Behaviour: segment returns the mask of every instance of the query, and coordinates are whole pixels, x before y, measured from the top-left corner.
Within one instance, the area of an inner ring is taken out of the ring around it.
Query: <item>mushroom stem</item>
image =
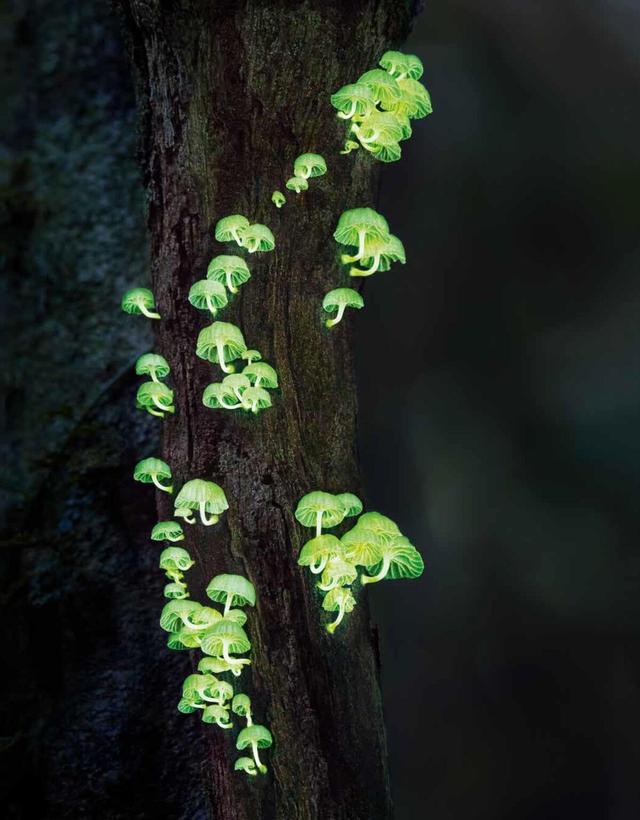
[[[384,579],[389,569],[390,565],[390,556],[384,556],[381,569],[377,575],[373,576],[361,575],[360,580],[363,585],[365,584],[378,582]]]
[[[333,578],[329,584],[325,585],[322,583],[318,583],[317,586],[319,589],[325,592],[329,592],[330,591],[339,585],[337,578]]]
[[[234,294],[238,294],[238,288],[234,287],[231,277],[231,273],[227,270],[225,273],[226,284],[229,291]]]
[[[152,368],[150,372],[151,378],[153,382],[158,383],[156,384],[163,383],[160,381],[162,380],[157,377],[157,373],[155,368]]]
[[[147,407],[147,412],[157,417],[164,418],[164,414],[165,413],[154,410],[150,407]]]
[[[152,483],[160,490],[166,492],[170,494],[173,492],[173,488],[171,485],[167,487],[161,484],[158,480],[155,474],[151,475]]]
[[[327,558],[323,556],[318,564],[314,563],[310,564],[310,571],[314,574],[320,574],[324,569],[327,563]]]
[[[216,514],[212,514],[210,518],[208,516],[207,518],[206,501],[200,501],[199,508],[200,518],[204,526],[210,526],[214,525],[218,522],[219,518]]]
[[[316,514],[316,537],[320,536],[322,532],[322,510],[318,510]]]
[[[229,405],[225,404],[224,401],[220,401],[221,406],[225,409],[234,410],[244,406],[243,405],[242,403],[231,405]]]
[[[340,605],[338,615],[335,621],[331,623],[326,626],[327,631],[332,635],[341,622],[344,616],[345,612],[344,604],[341,601]]]
[[[223,613],[223,618],[227,617],[232,607],[233,597],[232,593],[228,593]]]
[[[222,722],[221,720],[217,720],[216,722],[219,727],[225,729],[227,729],[232,728],[233,724],[231,722],[227,723]]]
[[[254,758],[256,765],[260,772],[264,774],[267,771],[266,766],[263,765],[259,757],[258,747],[256,742],[252,742],[251,744]]]
[[[149,311],[143,304],[139,303],[138,306],[143,315],[144,315],[148,318],[153,319],[161,319],[160,314]]]
[[[357,268],[350,268],[350,276],[354,277],[361,276],[359,277],[372,275],[373,273],[377,272],[380,261],[380,253],[375,253],[373,259],[373,264],[368,269],[364,270]]]
[[[211,299],[210,295],[206,295],[205,299],[207,307],[211,313],[213,317],[215,317],[217,313],[217,309],[213,303]]]
[[[233,373],[235,369],[234,367],[225,363],[224,350],[224,345],[219,341],[216,346],[218,358],[218,362],[221,368],[226,374]]]
[[[355,101],[352,101],[348,112],[338,112],[337,117],[345,120],[349,119],[355,114],[357,109],[357,105]]]
[[[154,405],[161,411],[171,413],[175,412],[175,408],[171,405],[166,405],[161,403],[156,396],[153,396],[152,399]],[[151,413],[151,409],[149,408],[149,409]]]
[[[250,664],[250,660],[242,658],[233,658],[228,653],[228,646],[225,641],[223,644],[223,654],[222,656],[229,666],[232,673],[236,677],[240,675],[242,666],[246,664]]]
[[[328,319],[325,324],[328,328],[332,327],[336,325],[340,322],[343,316],[347,305],[342,304],[338,307],[338,311],[334,319]]]
[[[239,246],[242,246],[242,241],[240,236],[237,231],[237,229],[233,229],[232,228],[231,233],[234,239]]]

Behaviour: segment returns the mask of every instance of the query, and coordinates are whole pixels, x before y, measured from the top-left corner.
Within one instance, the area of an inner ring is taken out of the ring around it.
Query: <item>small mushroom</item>
[[[321,580],[316,586],[324,592],[328,592],[337,587],[346,586],[350,586],[356,579],[358,575],[357,569],[351,564],[346,561],[341,555],[330,558],[322,574]]]
[[[223,218],[218,221],[215,228],[215,239],[220,242],[228,242],[233,241],[242,246],[242,237],[245,231],[249,226],[249,222],[247,218],[241,215],[235,214]]]
[[[250,650],[251,644],[247,635],[243,628],[231,620],[222,619],[202,635],[200,645],[203,653],[222,658],[228,665],[230,670],[234,676],[240,676],[243,666],[251,663],[250,659],[231,657],[230,653],[242,654]]]
[[[242,771],[249,775],[253,776],[257,776],[257,771],[255,763],[252,759],[244,756],[239,758],[235,761],[234,768],[235,771]]]
[[[358,79],[357,84],[363,84],[367,86],[371,89],[375,102],[380,104],[383,109],[388,111],[393,108],[401,98],[401,92],[397,81],[388,73],[381,69],[373,69],[366,72]]]
[[[164,597],[173,600],[182,600],[189,597],[189,593],[186,584],[179,581],[171,582],[165,585],[163,592]]]
[[[271,398],[268,392],[261,387],[254,386],[246,389],[243,394],[243,405],[246,410],[250,410],[252,413],[257,414],[261,410],[272,406]]]
[[[161,479],[166,479],[170,480],[172,476],[171,470],[168,464],[161,460],[156,458],[146,458],[136,464],[133,475],[134,480],[144,483],[152,483],[160,490],[170,494],[174,491],[172,485],[166,486],[161,483]]]
[[[338,612],[336,619],[331,623],[327,624],[326,629],[332,635],[342,621],[345,614],[351,612],[355,608],[356,602],[350,590],[345,587],[336,587],[327,593],[323,600],[323,610],[330,612]]]
[[[325,327],[330,328],[338,324],[342,319],[345,311],[347,307],[357,309],[361,309],[364,305],[363,297],[356,291],[350,288],[338,288],[327,293],[324,298],[322,305],[325,312],[329,312],[337,311],[336,316],[325,321]]]
[[[356,83],[346,85],[341,88],[331,96],[331,105],[338,110],[337,117],[346,120],[356,116],[360,117],[365,116],[375,108],[375,99],[372,91],[367,84]]]
[[[298,503],[295,513],[295,517],[303,526],[316,528],[316,538],[322,534],[322,528],[331,528],[339,525],[345,516],[344,507],[336,496],[322,491],[314,491],[302,497]]]
[[[394,107],[393,111],[397,114],[403,114],[412,119],[420,119],[425,117],[433,112],[432,102],[428,91],[421,83],[414,79],[408,78],[398,80],[398,85],[401,91],[401,95],[400,99]]]
[[[391,580],[406,578],[417,578],[423,573],[424,563],[421,555],[406,537],[400,536],[392,540],[383,541],[380,547],[381,560],[375,565],[367,568],[373,575],[361,575],[360,580],[363,585],[378,582],[387,578]]]
[[[261,763],[258,749],[271,747],[273,743],[273,739],[269,730],[265,727],[254,723],[252,726],[245,727],[239,734],[236,743],[236,747],[240,752],[249,747],[251,747],[255,764],[259,771],[264,774],[268,768]]]
[[[196,282],[191,286],[188,296],[189,302],[197,309],[210,312],[213,317],[215,317],[219,309],[224,308],[228,302],[227,292],[224,284],[214,279],[207,278]]]
[[[229,729],[233,727],[233,723],[229,721],[229,710],[223,706],[214,704],[206,707],[202,714],[202,721],[206,723],[212,723],[217,725],[223,729]]]
[[[222,574],[214,577],[207,586],[206,593],[212,600],[218,603],[224,603],[224,616],[226,619],[232,606],[254,606],[256,598],[254,585],[247,579],[242,576],[233,574]]]
[[[237,715],[246,719],[246,725],[249,726],[253,725],[251,706],[251,701],[248,695],[242,693],[238,693],[233,698],[231,705],[232,712]]]
[[[294,191],[299,194],[301,192],[308,190],[309,185],[306,179],[296,176],[292,176],[286,183],[286,188]]]
[[[350,263],[361,260],[365,253],[365,241],[377,238],[381,238],[389,234],[389,227],[386,219],[373,209],[365,207],[346,210],[340,217],[334,235],[335,240],[340,244],[359,247],[356,256],[342,256],[342,263]]]
[[[195,563],[192,559],[188,551],[181,547],[167,547],[161,553],[159,559],[159,567],[167,573],[183,573],[192,567]]]
[[[405,250],[403,244],[396,236],[391,234],[381,239],[373,239],[365,244],[365,253],[361,262],[370,266],[365,269],[352,267],[349,274],[353,277],[362,277],[371,275],[378,271],[385,271],[389,270],[393,262],[399,262],[404,265],[406,261]]]
[[[242,401],[236,401],[237,397],[234,392],[231,386],[223,381],[222,383],[212,383],[205,388],[202,399],[204,405],[213,409],[222,409],[233,410],[243,408]]]
[[[155,524],[151,532],[151,540],[158,541],[165,541],[176,542],[181,541],[185,538],[182,526],[179,522],[171,521],[161,521]]]
[[[347,492],[339,494],[336,496],[340,501],[345,509],[345,517],[351,517],[360,515],[363,508],[362,502],[355,494]]]
[[[300,552],[298,559],[298,566],[308,566],[310,570],[313,574],[320,574],[324,569],[330,559],[342,554],[342,546],[340,540],[332,534],[325,534],[316,537],[305,543]]]
[[[137,375],[141,375],[150,376],[154,382],[159,382],[170,374],[170,366],[164,357],[158,354],[152,353],[147,353],[142,355],[136,360],[135,371]]]
[[[261,252],[265,252],[273,250],[275,246],[275,239],[273,234],[269,228],[262,224],[257,223],[249,226],[242,234],[242,246],[246,248],[249,253]]]
[[[172,390],[162,382],[152,381],[148,381],[140,385],[137,391],[136,398],[136,405],[139,409],[143,409],[152,415],[158,417],[163,418],[166,413],[175,413],[175,408],[173,402],[174,395]]]
[[[392,76],[397,80],[402,80],[406,78],[410,78],[417,80],[423,75],[423,65],[420,59],[416,55],[405,54],[401,52],[389,50],[384,53],[379,61],[379,65]]]
[[[176,515],[178,510],[198,510],[202,524],[206,526],[211,526],[217,523],[221,514],[228,509],[228,503],[223,489],[213,482],[200,479],[194,479],[185,483],[175,500]]]
[[[247,264],[243,258],[236,255],[218,255],[211,260],[208,266],[207,273],[207,279],[220,283],[228,289],[230,293],[237,294],[239,286],[245,283],[251,278],[251,274]]]
[[[279,209],[286,203],[286,199],[284,195],[278,190],[273,192],[271,199],[273,203]]]
[[[233,373],[235,368],[228,363],[240,357],[246,349],[243,335],[239,328],[232,324],[223,322],[215,322],[200,331],[197,341],[196,354],[201,358],[219,364],[224,373]]]
[[[296,158],[294,162],[294,176],[301,178],[306,180],[324,175],[327,171],[327,167],[326,162],[321,155],[313,153],[304,153]]]
[[[121,301],[121,307],[123,311],[129,314],[141,314],[150,319],[161,319],[160,314],[154,312],[155,306],[155,299],[151,289],[139,287],[131,289],[125,292]]]
[[[271,366],[264,362],[255,362],[257,363],[247,365],[242,371],[243,375],[247,377],[252,386],[270,389],[274,389],[278,387],[278,378],[276,370]]]

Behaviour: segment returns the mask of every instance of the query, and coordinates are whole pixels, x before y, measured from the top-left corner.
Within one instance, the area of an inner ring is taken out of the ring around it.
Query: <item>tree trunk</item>
[[[158,2],[123,0],[120,5],[125,17],[135,65],[143,131],[143,161],[148,189],[153,288],[163,321],[156,322],[156,350],[170,360],[177,414],[163,422],[162,456],[172,467],[176,487],[193,477],[212,479],[224,488],[231,507],[217,527],[188,526],[185,546],[198,562],[188,577],[194,597],[205,602],[204,585],[217,572],[237,572],[249,577],[257,589],[257,605],[249,615],[252,665],[237,682],[253,697],[257,721],[271,727],[275,746],[265,754],[271,773],[265,778],[248,778],[232,770],[237,753],[230,733],[204,726],[210,755],[203,770],[213,817],[236,820],[333,818],[372,820],[391,816],[375,629],[370,622],[365,593],[336,635],[329,637],[313,580],[295,564],[300,547],[310,535],[292,516],[299,497],[312,490],[359,492],[351,321],[328,332],[322,324],[321,300],[326,291],[345,283],[332,234],[338,216],[345,208],[374,204],[377,172],[368,157],[339,155],[345,132],[328,101],[332,91],[375,66],[383,50],[406,35],[412,12],[401,0],[338,2]],[[195,357],[196,337],[207,321],[186,299],[191,284],[204,276],[209,259],[217,253],[234,252],[213,240],[215,221],[234,212],[270,226],[276,238],[276,251],[246,257],[253,276],[220,318],[240,326],[249,347],[257,348],[278,371],[281,386],[272,407],[253,418],[204,407],[201,398],[207,384],[221,379],[220,369]],[[312,181],[307,193],[287,192],[288,203],[279,211],[270,203],[273,190],[283,189],[297,154],[318,151],[328,160],[328,176]],[[172,498],[158,493],[159,518],[172,517]],[[175,680],[176,703],[182,681]]]

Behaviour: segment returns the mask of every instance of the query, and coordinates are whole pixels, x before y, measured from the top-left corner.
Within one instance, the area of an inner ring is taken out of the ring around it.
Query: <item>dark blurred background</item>
[[[366,309],[357,315],[361,455],[370,505],[394,518],[423,552],[428,567],[421,582],[381,584],[370,593],[381,636],[385,705],[397,820],[565,820],[637,820],[640,816],[639,690],[640,570],[638,535],[640,364],[638,205],[640,185],[640,3],[628,1],[430,0],[405,48],[423,58],[436,113],[416,126],[400,162],[383,169],[380,209],[407,247],[408,263],[366,283]],[[164,704],[143,704],[137,696],[153,679],[161,687],[177,673],[159,638],[151,649],[145,641],[146,616],[139,606],[141,582],[159,586],[151,555],[135,549],[131,532],[147,532],[153,516],[122,473],[151,432],[118,399],[131,393],[130,363],[145,347],[144,331],[112,320],[118,295],[146,263],[144,200],[135,163],[136,119],[126,58],[108,3],[26,0],[5,6],[2,30],[4,61],[1,83],[7,128],[1,157],[4,361],[3,603],[1,654],[7,668],[0,758],[8,784],[4,801],[8,817],[103,817],[120,789],[128,817],[164,817],[158,806],[137,804],[135,794],[166,769],[175,793],[161,804],[171,818],[203,816],[197,796],[183,797],[192,771],[171,772],[147,716],[156,713],[163,732],[175,725],[176,743],[199,742]],[[73,792],[78,769],[85,773],[86,793]],[[112,640],[125,623],[126,641]]]

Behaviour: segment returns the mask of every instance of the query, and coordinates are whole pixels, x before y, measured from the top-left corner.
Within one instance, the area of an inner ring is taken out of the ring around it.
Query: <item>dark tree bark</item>
[[[240,680],[254,699],[257,719],[270,727],[276,742],[268,757],[271,775],[252,781],[232,771],[236,753],[229,734],[206,727],[209,755],[202,775],[211,795],[212,816],[229,820],[332,818],[372,820],[391,816],[375,630],[371,625],[365,594],[335,637],[328,637],[315,585],[295,564],[299,549],[309,535],[293,518],[296,501],[308,490],[359,491],[356,446],[356,403],[349,322],[330,334],[321,323],[322,295],[342,281],[331,234],[337,218],[345,208],[375,204],[376,170],[368,158],[338,155],[345,134],[328,101],[331,92],[375,65],[383,49],[405,37],[412,13],[402,0],[338,2],[158,2],[131,0],[121,3],[132,45],[143,128],[143,164],[148,185],[153,287],[163,320],[156,325],[156,349],[172,362],[177,413],[163,424],[162,457],[171,464],[176,485],[195,477],[214,479],[224,487],[231,506],[219,527],[189,527],[185,545],[197,559],[190,584],[202,601],[205,582],[221,571],[244,573],[255,584],[259,601],[249,620],[253,664]],[[215,221],[233,212],[270,225],[277,239],[275,252],[248,257],[253,276],[222,318],[239,325],[249,346],[258,348],[279,373],[281,390],[271,409],[252,419],[203,407],[201,399],[206,384],[219,380],[219,369],[195,357],[196,336],[207,321],[187,302],[188,287],[205,273],[209,258],[225,250],[212,238]],[[299,196],[289,192],[287,205],[279,212],[269,201],[291,174],[294,157],[307,150],[325,155],[330,172]],[[159,493],[158,511],[162,519],[172,514],[171,498]],[[176,701],[181,681],[175,680]]]

